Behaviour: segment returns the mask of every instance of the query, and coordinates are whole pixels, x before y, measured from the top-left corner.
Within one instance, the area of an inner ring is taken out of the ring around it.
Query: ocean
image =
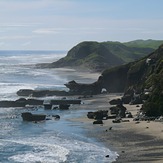
[[[110,150],[94,139],[86,137],[86,130],[83,123],[70,121],[73,116],[77,117],[86,114],[87,110],[68,110],[64,111],[54,110],[45,110],[41,107],[34,108],[0,108],[0,163],[99,163],[112,162],[117,158],[117,153]],[[15,93],[20,89],[50,89],[67,90],[64,84],[71,80],[75,80],[79,82],[86,82],[86,83],[95,81],[95,79],[84,77],[84,73],[80,73],[72,69],[56,68],[58,69],[36,69],[34,65],[38,63],[51,63],[66,55],[66,51],[0,51],[0,100],[15,100],[19,98]],[[42,113],[48,115],[58,114],[62,117],[59,121],[52,120],[36,123],[22,121],[21,113],[25,111],[29,111],[33,113]],[[111,156],[108,158],[104,157],[107,155]]]

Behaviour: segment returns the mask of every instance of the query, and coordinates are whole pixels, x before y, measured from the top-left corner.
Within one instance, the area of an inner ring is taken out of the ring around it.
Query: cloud
[[[5,44],[5,42],[0,42],[0,46],[4,46]]]
[[[31,24],[0,24],[1,29],[2,28],[11,27],[28,27],[33,25]]]
[[[106,29],[107,28],[95,28],[83,27],[81,28],[42,28],[34,30],[33,33],[40,34],[57,34],[65,32],[68,33],[75,34],[73,33],[79,34],[80,32],[89,33],[93,33],[91,32],[95,33],[93,32],[98,31]]]
[[[6,36],[0,37],[0,40],[15,40],[26,39],[30,39],[34,37],[35,36],[25,36],[21,35],[23,36]]]
[[[23,47],[30,45],[31,43],[31,41],[29,41],[22,44],[22,46],[25,46]]]
[[[40,29],[37,29],[33,31],[33,33],[40,34],[56,34],[60,33],[61,30],[57,29],[49,28],[44,28]]]

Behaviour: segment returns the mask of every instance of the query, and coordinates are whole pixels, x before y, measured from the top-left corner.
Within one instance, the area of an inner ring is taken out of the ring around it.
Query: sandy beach
[[[129,122],[112,123],[112,119],[104,120],[104,125],[93,125],[93,119],[88,119],[86,115],[85,116],[73,120],[77,121],[84,122],[86,127],[88,130],[88,136],[95,138],[100,142],[101,142],[106,146],[113,151],[117,151],[118,155],[118,159],[114,162],[120,163],[129,162],[127,163],[136,162],[148,162],[159,163],[163,162],[163,122],[159,122],[149,121],[151,122],[143,121],[137,122],[132,120],[133,118],[124,118],[124,120],[129,120]],[[121,94],[117,95],[113,94],[112,95],[108,94],[102,94],[104,95],[99,95],[84,99],[83,100],[83,104],[79,106],[79,109],[98,110],[109,110],[110,105],[109,102],[112,99],[121,97]],[[134,105],[124,105],[133,115],[135,117],[141,106],[137,107]]]

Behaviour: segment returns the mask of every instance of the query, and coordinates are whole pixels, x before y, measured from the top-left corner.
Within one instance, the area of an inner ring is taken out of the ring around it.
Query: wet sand
[[[84,116],[73,120],[77,121],[84,122],[86,127],[88,130],[87,134],[89,137],[96,138],[100,142],[101,142],[106,146],[113,151],[117,151],[119,157],[115,162],[119,163],[146,162],[160,163],[163,162],[163,122],[159,122],[149,121],[151,122],[143,121],[138,122],[133,121],[133,118],[124,118],[131,122],[112,123],[112,119],[104,120],[104,125],[93,125],[93,119],[88,119],[86,115]],[[109,110],[110,105],[109,104],[109,100],[120,97],[122,95],[106,94],[104,95],[98,95],[91,98],[83,99],[84,104],[80,105],[78,109],[99,110]],[[134,118],[140,107],[136,107],[136,105],[123,105],[133,114]]]

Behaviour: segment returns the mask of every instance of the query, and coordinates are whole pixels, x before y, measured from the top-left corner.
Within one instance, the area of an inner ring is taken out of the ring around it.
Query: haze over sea
[[[86,113],[89,110],[77,110],[77,109],[65,111],[53,110],[45,110],[41,106],[36,108],[0,108],[0,126],[1,130],[0,135],[0,162],[5,163],[60,163],[87,163],[112,162],[117,157],[117,153],[111,151],[95,140],[86,137],[84,125],[78,122],[72,122],[68,120],[75,116],[78,117]],[[15,93],[20,89],[54,89],[65,90],[64,84],[72,79],[81,82],[92,82],[96,80],[91,78],[84,78],[84,73],[80,73],[72,69],[66,69],[62,68],[58,69],[36,69],[34,64],[39,63],[50,63],[66,55],[66,52],[60,51],[0,51],[0,100],[14,100],[19,98]],[[36,123],[22,122],[21,113],[25,111],[30,111],[33,113],[42,113],[47,115],[58,114],[62,117],[59,121],[50,120],[45,122]],[[104,157],[109,154],[109,158]]]

